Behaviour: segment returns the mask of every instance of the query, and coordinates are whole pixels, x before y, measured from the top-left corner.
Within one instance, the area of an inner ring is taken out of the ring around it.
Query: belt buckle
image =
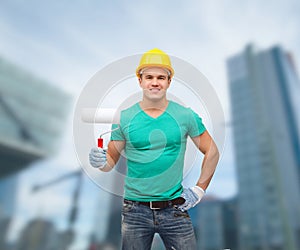
[[[161,209],[157,207],[153,207],[152,201],[150,201],[150,209],[154,210],[158,210]]]

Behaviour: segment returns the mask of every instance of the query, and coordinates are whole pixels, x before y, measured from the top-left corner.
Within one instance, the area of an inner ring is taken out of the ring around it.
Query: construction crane
[[[67,249],[67,248],[73,241],[75,233],[73,228],[74,224],[76,221],[78,213],[78,202],[81,188],[82,186],[83,174],[84,173],[80,170],[63,175],[58,178],[45,183],[33,186],[32,191],[33,192],[39,192],[46,188],[48,188],[61,182],[73,177],[77,177],[77,181],[73,192],[72,199],[72,206],[68,214],[68,228],[65,233],[66,237],[66,239],[64,243],[63,249]]]

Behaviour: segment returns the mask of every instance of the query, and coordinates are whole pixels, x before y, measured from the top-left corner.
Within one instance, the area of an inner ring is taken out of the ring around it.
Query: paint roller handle
[[[102,136],[105,134],[110,133],[120,128],[120,126],[117,126],[117,127],[104,133],[100,135],[97,141],[98,148],[92,148],[89,155],[89,159],[90,165],[94,167],[95,168],[99,168],[100,170],[104,170],[107,165],[107,158],[106,156],[107,150],[103,149],[103,140]]]
[[[119,124],[117,127],[111,130],[105,132],[100,135],[97,142],[99,148],[103,148],[103,140],[102,136],[108,133],[110,133],[119,129],[120,128]]]
[[[103,138],[99,137],[101,138],[98,138],[98,146],[99,148],[103,148]]]

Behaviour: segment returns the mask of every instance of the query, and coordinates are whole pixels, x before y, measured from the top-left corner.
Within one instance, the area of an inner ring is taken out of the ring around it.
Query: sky
[[[51,84],[55,84],[74,97],[74,104],[90,78],[105,66],[123,57],[139,54],[156,47],[193,65],[206,76],[217,93],[225,114],[226,138],[220,162],[209,192],[222,198],[230,198],[237,193],[230,121],[230,104],[226,71],[226,60],[231,56],[242,51],[248,43],[253,43],[260,51],[279,44],[283,49],[292,52],[299,73],[300,63],[300,35],[299,31],[300,17],[299,13],[300,2],[295,0],[281,1],[231,1],[196,1],[130,1],[76,0],[72,1],[2,0],[0,4],[0,56],[46,80]],[[56,220],[59,228],[64,228],[67,209],[60,209],[70,206],[70,196],[75,180],[69,180],[45,191],[41,194],[31,195],[30,188],[38,175],[38,182],[44,182],[68,172],[78,169],[79,164],[74,151],[72,129],[73,108],[71,110],[65,132],[61,140],[61,147],[53,158],[35,164],[28,170],[20,174],[20,186],[18,214],[15,224],[17,232],[27,220],[42,214]],[[105,195],[104,191],[98,188],[90,179],[85,177],[81,203],[85,204],[79,219],[82,224],[81,240],[76,243],[78,247],[83,244],[89,232],[94,216],[91,212],[97,204],[97,195]],[[49,199],[58,205],[49,207],[45,205]],[[109,205],[102,205],[101,210],[107,210]],[[44,175],[46,171],[50,170],[51,174]]]

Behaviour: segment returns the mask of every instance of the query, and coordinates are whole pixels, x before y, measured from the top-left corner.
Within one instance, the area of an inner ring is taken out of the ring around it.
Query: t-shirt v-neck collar
[[[144,116],[148,118],[149,119],[153,120],[157,120],[164,116],[167,111],[168,110],[171,103],[171,101],[168,101],[167,107],[165,109],[159,116],[155,117],[153,117],[146,113],[141,107],[139,101],[137,104],[138,109],[144,114]]]

